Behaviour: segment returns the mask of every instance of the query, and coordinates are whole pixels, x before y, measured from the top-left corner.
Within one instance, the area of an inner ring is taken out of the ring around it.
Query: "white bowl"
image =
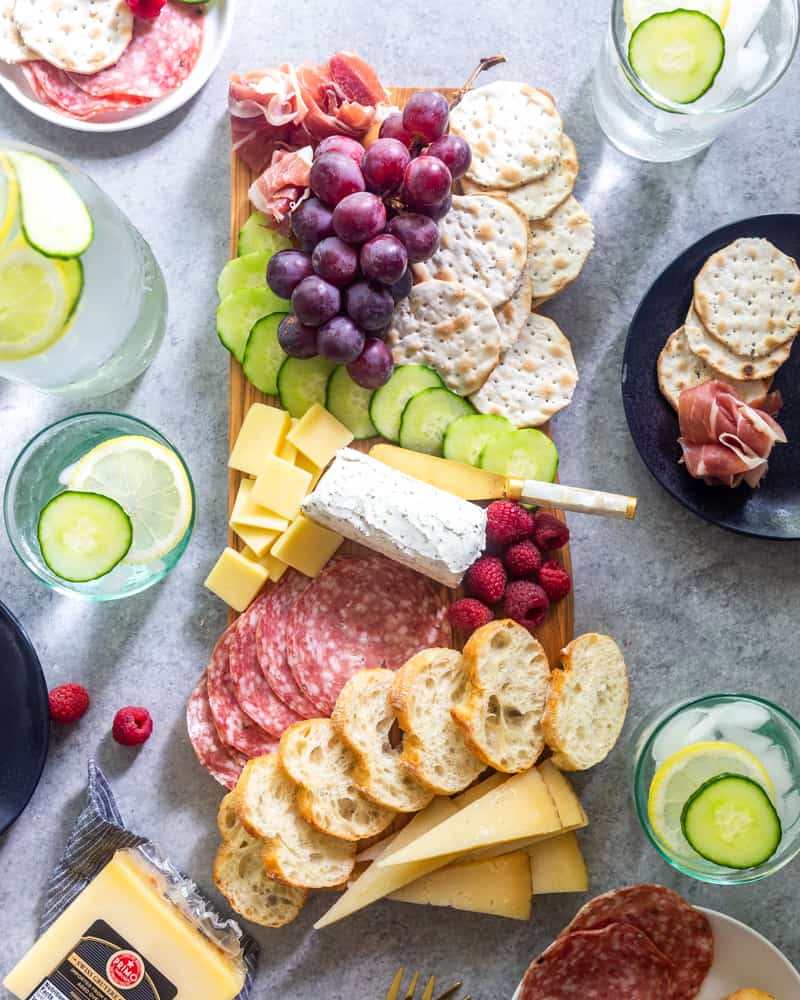
[[[197,62],[187,79],[173,92],[138,108],[104,114],[91,121],[75,119],[39,101],[32,90],[19,66],[0,62],[0,85],[18,103],[42,119],[73,130],[98,133],[127,131],[158,121],[184,105],[202,88],[218,64],[231,35],[236,0],[213,0],[204,18],[203,45]]]

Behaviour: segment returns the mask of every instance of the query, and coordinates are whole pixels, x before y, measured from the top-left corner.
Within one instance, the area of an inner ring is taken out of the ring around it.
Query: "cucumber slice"
[[[681,815],[682,830],[689,844],[700,856],[716,864],[735,869],[753,868],[767,861],[777,850],[782,837],[782,826],[774,805],[761,785],[749,777],[730,773],[723,773],[702,784],[687,801]]]
[[[6,155],[13,166],[19,187],[21,224],[24,235],[31,247],[48,257],[68,258],[77,257],[87,249],[93,238],[93,223],[87,205],[62,172],[54,165],[35,154],[10,149]]]
[[[532,428],[511,431],[488,440],[480,459],[480,467],[495,474],[511,477],[549,482],[554,481],[558,467],[558,452],[552,440],[539,430]]]
[[[74,314],[80,301],[84,285],[84,272],[82,262],[78,257],[73,259],[60,260],[56,262],[63,278],[68,297],[68,310],[66,319],[67,323]]]
[[[266,284],[266,267],[273,252],[266,250],[260,250],[229,260],[220,274],[217,285],[218,299],[223,300],[227,295],[244,288],[263,288]]]
[[[475,466],[479,465],[481,455],[487,443],[496,437],[514,430],[513,425],[505,418],[497,415],[471,414],[457,420],[448,427],[445,435],[443,449],[444,457],[450,460]]]
[[[406,405],[402,414],[399,440],[403,448],[438,456],[442,454],[444,438],[448,426],[456,420],[466,415],[475,413],[474,407],[469,401],[445,388],[428,388],[413,396]]]
[[[253,327],[248,338],[243,361],[244,376],[259,390],[268,395],[276,395],[278,391],[278,373],[287,356],[278,342],[278,328],[286,313],[274,313],[259,320]]]
[[[718,23],[706,14],[699,11],[679,9],[653,15],[641,23],[632,34],[629,45],[629,61],[637,75],[659,94],[679,104],[690,104],[697,100],[711,88],[724,61],[726,48],[724,35]]]
[[[344,366],[340,366],[333,371],[327,383],[325,405],[328,411],[350,430],[358,441],[377,436],[377,431],[370,418],[370,402],[374,391],[361,387],[352,379]]]
[[[412,397],[423,390],[434,387],[443,388],[443,383],[439,375],[433,369],[419,365],[404,365],[396,368],[388,381],[374,392],[370,406],[370,417],[379,434],[388,440],[395,442],[399,441],[401,419],[405,406]]]
[[[287,300],[281,299],[266,287],[260,288],[245,288],[232,293],[224,298],[217,309],[217,333],[223,344],[238,361],[243,361],[247,343],[252,329],[260,319],[277,312],[286,313],[291,305]]]
[[[278,373],[278,393],[282,407],[289,412],[292,417],[299,419],[316,403],[325,405],[327,383],[332,371],[336,367],[334,363],[318,356],[307,359],[288,357],[282,364]]]
[[[133,529],[129,516],[117,501],[95,493],[75,491],[65,491],[49,501],[40,514],[37,533],[40,549],[45,562],[55,575],[70,582],[87,582],[105,576],[123,560],[132,545]]]
[[[237,255],[242,256],[257,251],[269,250],[273,254],[283,249],[292,249],[292,242],[276,230],[270,227],[266,216],[257,211],[252,213],[239,232],[237,244]]]

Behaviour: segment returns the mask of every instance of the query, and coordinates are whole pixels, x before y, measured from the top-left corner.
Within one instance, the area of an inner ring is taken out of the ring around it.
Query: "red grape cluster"
[[[297,205],[291,216],[291,227],[302,249],[281,251],[270,258],[266,280],[274,294],[291,300],[292,312],[281,323],[277,335],[284,352],[304,359],[316,355],[345,366],[355,382],[370,390],[384,384],[392,374],[393,360],[385,341],[395,304],[409,294],[413,281],[409,265],[430,258],[439,246],[438,220],[446,215],[452,204],[452,182],[466,171],[471,160],[470,146],[458,136],[447,134],[449,107],[444,96],[434,91],[421,91],[410,98],[403,112],[391,113],[382,124],[378,137],[367,150],[353,138],[335,134],[318,145],[310,173],[311,195]]]

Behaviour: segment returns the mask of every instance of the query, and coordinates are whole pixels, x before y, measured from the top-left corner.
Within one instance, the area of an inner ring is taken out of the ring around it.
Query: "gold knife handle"
[[[508,479],[507,492],[508,499],[582,513],[632,520],[635,516],[637,508],[637,498],[623,495],[531,480]]]

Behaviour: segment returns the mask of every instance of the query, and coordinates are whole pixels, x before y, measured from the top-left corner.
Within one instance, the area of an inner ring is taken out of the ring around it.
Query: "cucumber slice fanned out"
[[[400,430],[400,444],[404,448],[441,457],[446,430],[450,424],[461,417],[476,412],[469,401],[445,388],[429,388],[413,396],[406,405],[403,411]]]
[[[260,250],[233,259],[227,262],[220,274],[217,285],[218,297],[222,300],[229,294],[244,288],[263,288],[266,284],[266,268],[273,253],[269,250]]]
[[[503,476],[547,482],[554,481],[558,466],[558,452],[552,440],[542,432],[534,428],[516,429],[497,436],[487,442],[480,459],[480,467],[490,472]]]
[[[403,365],[396,368],[388,381],[374,392],[370,405],[370,417],[379,434],[390,441],[398,442],[403,411],[409,400],[418,393],[428,388],[443,387],[443,383],[439,375],[432,369],[422,365]]]
[[[265,286],[261,288],[243,288],[226,296],[219,305],[216,316],[218,335],[223,344],[238,361],[243,361],[247,344],[251,331],[257,322],[264,317],[277,312],[286,313],[291,306],[287,300],[281,299]]]
[[[274,313],[259,320],[253,327],[248,338],[242,363],[244,375],[257,389],[268,395],[276,395],[278,391],[277,377],[281,366],[287,357],[278,340],[278,326],[287,313]]]
[[[241,256],[257,251],[267,250],[272,254],[284,249],[290,249],[292,245],[291,241],[269,225],[266,216],[257,211],[252,213],[239,232],[237,247],[237,254]]]
[[[41,512],[38,525],[38,541],[44,561],[55,575],[70,582],[88,582],[106,575],[124,559],[132,544],[133,532],[131,520],[120,504],[111,498],[94,493],[74,491],[65,491],[50,501]]]
[[[629,62],[638,76],[660,95],[679,104],[690,104],[696,101],[712,87],[724,61],[726,48],[724,35],[718,23],[706,14],[695,10],[679,9],[655,14],[638,25],[631,37],[629,45]]]
[[[330,376],[326,388],[326,409],[352,432],[356,440],[363,440],[377,436],[377,431],[370,418],[370,402],[374,391],[361,387],[352,379],[345,366],[341,366],[335,369]]]
[[[450,460],[477,467],[486,444],[498,436],[514,430],[513,425],[504,417],[488,414],[471,414],[458,419],[447,428],[443,447],[444,457]]]
[[[281,406],[293,417],[299,419],[316,403],[325,405],[327,382],[336,364],[318,356],[312,358],[304,359],[289,357],[284,361],[278,373],[278,390]]]

